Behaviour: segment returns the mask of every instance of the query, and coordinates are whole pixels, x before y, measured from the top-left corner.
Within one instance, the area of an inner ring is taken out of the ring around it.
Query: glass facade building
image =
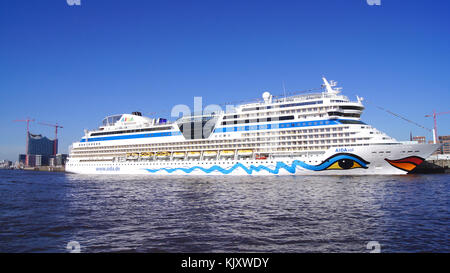
[[[26,162],[26,155],[24,154],[19,154],[19,163],[23,164],[24,166]]]
[[[57,143],[55,144],[55,140],[51,140],[41,135],[36,135],[29,133],[28,136],[28,148],[27,150],[29,155],[38,155],[49,156],[57,153],[57,150],[54,154],[54,150],[56,146],[56,150],[57,148]]]

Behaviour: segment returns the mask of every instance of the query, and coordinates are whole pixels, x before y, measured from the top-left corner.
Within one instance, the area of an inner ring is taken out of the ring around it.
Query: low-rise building
[[[441,155],[442,154],[450,154],[450,135],[446,135],[448,136],[439,136],[439,141],[442,145]]]
[[[438,139],[440,144],[442,144],[442,145],[437,151],[433,153],[433,155],[444,154],[450,154],[450,135],[446,135],[448,136],[439,136]],[[428,143],[433,143],[433,141],[429,141]]]
[[[7,160],[1,160],[0,163],[0,169],[8,169],[12,167],[12,162]]]
[[[424,136],[414,136],[412,140],[415,141],[416,141],[420,144],[425,144],[426,142],[426,137]]]

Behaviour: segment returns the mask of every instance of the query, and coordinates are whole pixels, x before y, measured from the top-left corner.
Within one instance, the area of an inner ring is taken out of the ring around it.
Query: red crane
[[[433,112],[431,115],[425,115],[425,117],[433,117],[434,123],[434,143],[436,143],[438,142],[437,125],[437,116],[439,115],[450,114],[450,111],[446,112],[435,113],[437,112],[434,109]]]
[[[19,120],[15,120],[12,122],[25,122],[27,123],[27,127],[26,144],[26,150],[25,161],[25,165],[28,166],[28,146],[29,130],[29,126],[30,122],[34,122],[36,120],[28,118],[27,119]]]
[[[40,122],[37,123],[43,125],[53,127],[55,127],[55,136],[54,147],[54,151],[53,155],[56,155],[57,151],[57,144],[58,146],[57,142],[58,142],[57,140],[58,128],[64,128],[61,126],[57,124],[59,123],[53,124],[46,123]]]

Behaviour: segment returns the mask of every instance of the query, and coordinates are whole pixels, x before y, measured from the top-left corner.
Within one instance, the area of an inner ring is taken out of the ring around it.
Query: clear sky
[[[320,87],[322,74],[337,82],[352,100],[357,94],[367,100],[362,120],[400,140],[409,140],[409,134],[432,136],[429,132],[377,109],[376,104],[431,128],[433,124],[432,119],[423,116],[433,111],[450,111],[450,1],[402,0],[381,0],[381,6],[369,6],[365,0],[310,0],[306,1],[258,0],[154,0],[81,0],[81,6],[68,6],[65,0],[18,0],[0,2],[0,120],[2,128],[0,136],[0,159],[17,160],[17,155],[25,151],[25,124],[11,122],[28,116],[44,122],[58,122],[64,126],[60,134],[60,152],[67,152],[67,147],[82,136],[84,128],[95,129],[106,115],[139,111],[145,113],[160,112],[166,116],[175,104],[193,105],[193,96],[203,96],[204,104],[223,103],[260,97],[262,92],[283,93],[282,84],[284,80],[288,92]],[[438,128],[441,135],[450,135],[450,114],[438,118]],[[32,124],[32,132],[53,137],[53,128]]]

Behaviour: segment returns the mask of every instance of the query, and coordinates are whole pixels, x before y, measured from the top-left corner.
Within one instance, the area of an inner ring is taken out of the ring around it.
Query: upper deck
[[[320,119],[326,118],[333,119],[343,118],[352,120],[359,120],[363,110],[362,99],[357,96],[357,101],[351,101],[345,96],[340,94],[341,88],[336,88],[336,82],[329,83],[324,77],[323,92],[317,93],[312,93],[275,98],[268,92],[263,93],[262,100],[255,103],[251,103],[241,104],[235,107],[228,107],[226,111],[218,111],[207,113],[200,115],[188,115],[182,116],[173,122],[163,118],[153,118],[143,117],[140,112],[134,112],[131,114],[124,114],[108,116],[103,120],[102,124],[97,130],[85,131],[85,138],[113,135],[154,132],[175,131],[175,135],[182,133],[189,140],[192,131],[201,129],[208,125],[208,133],[202,132],[199,137],[202,138],[207,138],[214,128],[223,125],[228,125],[244,123],[251,123],[270,122],[279,120],[308,119],[315,117],[317,112]],[[301,115],[285,115],[295,113],[301,113]],[[192,130],[185,134],[186,128]],[[262,118],[252,118],[254,117],[264,117]],[[196,124],[202,124],[198,127]]]

